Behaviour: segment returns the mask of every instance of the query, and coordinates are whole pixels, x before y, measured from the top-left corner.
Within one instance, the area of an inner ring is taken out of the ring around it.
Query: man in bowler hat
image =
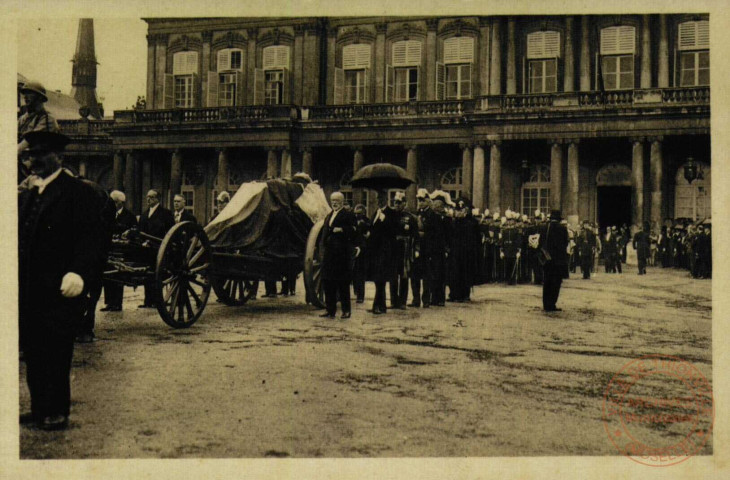
[[[567,252],[568,244],[568,232],[566,227],[560,223],[561,219],[561,210],[552,210],[550,216],[550,220],[540,233],[539,248],[545,248],[551,257],[543,266],[543,308],[545,312],[560,311],[561,309],[556,306],[563,278],[566,276],[568,267],[568,256]]]

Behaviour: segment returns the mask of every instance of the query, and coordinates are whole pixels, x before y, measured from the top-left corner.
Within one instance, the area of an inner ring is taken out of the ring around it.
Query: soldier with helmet
[[[39,82],[31,81],[26,83],[21,87],[20,92],[24,99],[26,110],[24,114],[19,117],[18,122],[18,155],[28,148],[28,141],[24,139],[24,135],[32,131],[45,131],[58,132],[59,128],[55,118],[44,108],[44,104],[48,101],[46,90]]]

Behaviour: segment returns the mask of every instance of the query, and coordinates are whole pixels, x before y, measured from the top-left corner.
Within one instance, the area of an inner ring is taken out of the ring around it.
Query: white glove
[[[360,247],[355,247],[355,258],[359,257],[359,256],[361,252],[361,251]]]
[[[518,252],[516,255],[516,258],[519,258],[517,259],[521,258],[521,253]]]
[[[79,296],[83,290],[84,282],[82,278],[77,274],[73,272],[69,272],[63,276],[61,285],[60,290],[63,296],[67,298],[73,298]]]
[[[420,254],[417,250],[414,254],[415,259],[416,258],[419,258]]]
[[[500,258],[503,259],[505,258],[505,256],[503,252],[500,252]]]
[[[334,228],[333,228],[332,232],[335,233],[340,233],[344,230],[340,227],[336,227]]]

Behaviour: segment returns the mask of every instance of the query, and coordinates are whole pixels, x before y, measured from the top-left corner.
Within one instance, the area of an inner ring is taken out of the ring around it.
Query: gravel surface
[[[471,303],[449,304],[444,308],[393,310],[379,317],[365,312],[372,304],[372,283],[364,305],[355,305],[351,320],[318,318],[320,312],[304,304],[301,279],[296,297],[256,300],[235,308],[216,303],[214,293],[200,321],[186,331],[167,328],[154,310],[137,310],[142,291],[127,288],[123,313],[97,313],[97,343],[77,345],[73,361],[71,426],[68,431],[51,433],[25,428],[20,429],[20,458],[351,457],[614,455],[618,453],[606,434],[602,414],[604,392],[611,378],[629,361],[646,354],[674,355],[689,361],[711,382],[711,280],[693,280],[683,271],[650,268],[647,276],[638,276],[630,265],[622,276],[600,273],[588,282],[576,274],[564,283],[558,305],[565,311],[547,314],[541,311],[541,287],[529,285],[475,287]],[[647,428],[643,440],[660,442],[677,432],[664,428]],[[22,362],[20,376],[20,410],[26,412],[30,406]],[[710,440],[702,453],[713,452]]]

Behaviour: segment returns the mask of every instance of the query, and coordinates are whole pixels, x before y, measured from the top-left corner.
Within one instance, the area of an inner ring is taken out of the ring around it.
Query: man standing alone
[[[550,257],[543,266],[544,271],[543,292],[543,309],[547,312],[558,311],[563,310],[556,307],[563,278],[565,277],[568,267],[568,257],[567,253],[568,243],[568,235],[567,228],[560,224],[561,216],[561,210],[552,210],[550,216],[550,221],[540,234],[539,247],[545,249],[548,253]]]
[[[650,254],[650,241],[649,237],[650,227],[648,222],[644,222],[643,229],[635,234],[632,242],[633,246],[637,253],[638,269],[638,274],[642,275],[646,274],[646,266],[647,260]]]

